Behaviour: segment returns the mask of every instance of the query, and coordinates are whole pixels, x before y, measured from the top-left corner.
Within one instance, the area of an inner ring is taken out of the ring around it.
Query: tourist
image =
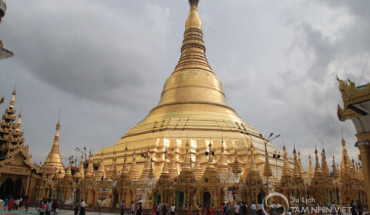
[[[245,202],[243,202],[241,207],[242,211],[241,210],[242,214],[242,215],[246,215],[247,213],[247,206]]]
[[[160,215],[160,208],[159,203],[156,207],[156,215]]]
[[[229,213],[230,207],[228,202],[224,208],[225,215],[229,215]]]
[[[28,209],[30,205],[30,200],[28,197],[25,202],[26,211],[28,211]]]
[[[211,215],[215,215],[216,213],[215,212],[215,208],[213,203],[211,206]]]
[[[119,214],[124,215],[125,211],[125,203],[123,199],[120,205],[120,209],[121,213]]]
[[[323,211],[321,203],[319,201],[318,208],[319,214],[322,215]]]
[[[138,204],[137,215],[142,215],[143,211],[142,204],[143,203],[139,202],[138,202],[137,206]]]
[[[20,200],[18,198],[15,202],[15,209],[17,210],[20,204]]]
[[[79,207],[80,205],[78,201],[75,203],[74,211],[74,215],[78,215],[79,209]]]
[[[46,202],[47,204],[46,200],[42,199],[41,202],[41,206],[39,211],[40,213],[40,215],[44,215],[46,212],[46,204],[47,206]]]
[[[332,215],[336,215],[336,206],[334,202],[335,201],[333,201],[330,207],[331,207],[331,213]]]
[[[8,210],[11,212],[13,210],[15,203],[14,198],[11,197],[8,203]]]
[[[235,209],[235,215],[239,215],[240,205],[237,203],[236,202]]]
[[[198,215],[202,215],[202,208],[200,204],[199,206]]]
[[[192,215],[192,208],[190,204],[188,206],[188,214],[186,215]]]
[[[263,213],[262,209],[262,205],[263,204],[259,203],[257,205],[257,215],[262,215]]]
[[[206,208],[206,215],[211,215],[211,210],[209,205],[207,205]]]
[[[131,203],[131,214],[134,215],[135,213],[135,205],[133,201]]]
[[[55,199],[54,198],[52,205],[52,207],[54,215],[58,213],[55,212],[58,210],[59,204],[58,206],[58,201]]]
[[[256,210],[257,208],[255,202],[253,202],[251,206],[252,211],[252,215],[256,215]]]
[[[52,203],[51,199],[48,199],[46,206],[46,215],[50,215],[52,211]]]
[[[162,215],[166,215],[167,213],[167,207],[165,203],[162,208]]]
[[[156,213],[156,207],[155,203],[153,203],[152,210],[152,215],[155,215]]]
[[[87,205],[83,199],[82,200],[80,206],[80,215],[85,215],[85,208]]]
[[[170,209],[171,210],[170,214],[172,215],[175,215],[175,206],[173,203]]]
[[[358,201],[357,208],[358,214],[361,215],[363,214],[363,210],[362,205],[360,201]]]
[[[357,207],[354,201],[352,200],[350,207],[351,205],[351,211],[352,215],[357,215],[356,207],[357,209]]]
[[[4,201],[4,209],[5,211],[8,204],[9,200],[9,199],[6,197]]]

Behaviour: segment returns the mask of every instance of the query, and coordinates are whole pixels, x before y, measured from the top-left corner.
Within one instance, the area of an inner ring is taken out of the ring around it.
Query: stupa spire
[[[140,177],[140,179],[141,181],[146,179],[149,173],[151,166],[151,158],[149,148],[147,148],[146,153],[141,155],[146,159],[142,173]]]
[[[203,171],[201,167],[201,155],[199,151],[199,147],[197,147],[196,152],[196,160],[193,170],[194,168],[194,175],[197,180],[201,178],[203,174]]]
[[[56,125],[56,130],[54,138],[54,140],[51,151],[50,152],[48,155],[44,165],[46,167],[43,169],[50,169],[48,170],[55,169],[61,169],[62,174],[64,175],[65,173],[64,166],[62,162],[61,156],[59,148],[59,135],[60,125],[60,121],[59,119]]]
[[[131,181],[137,181],[139,179],[139,175],[138,170],[136,164],[136,153],[134,150],[133,157],[130,168],[129,173]]]
[[[127,158],[127,153],[128,149],[126,144],[124,158],[124,162],[122,166],[121,173],[122,174],[128,174],[129,170],[128,171]]]
[[[234,162],[232,167],[232,171],[234,175],[239,175],[242,171],[240,164],[238,160],[238,157],[236,149],[234,151]]]
[[[312,165],[311,155],[309,153],[309,167],[307,172],[307,176],[308,178],[312,178],[314,174],[313,168]]]
[[[332,170],[333,168],[332,172],[332,176],[334,180],[336,180],[340,177],[339,176],[335,162],[335,157],[333,154],[332,165]]]
[[[193,28],[201,30],[202,26],[201,27],[201,22],[200,18],[198,14],[197,8],[199,1],[200,0],[189,0],[190,7],[190,11],[188,17],[186,21],[185,28],[186,30],[189,29]]]

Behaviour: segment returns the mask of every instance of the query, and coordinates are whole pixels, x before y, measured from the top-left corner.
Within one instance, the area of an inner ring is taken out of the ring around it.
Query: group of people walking
[[[11,197],[10,199],[6,198],[5,197],[4,204],[4,210],[7,210],[11,212],[13,210],[18,210],[20,208],[24,205],[27,212],[30,205],[30,199],[28,198],[23,199],[22,197],[18,199],[15,199]]]
[[[54,200],[50,199],[42,199],[40,203],[39,214],[42,215],[51,215],[53,213],[55,215],[55,214],[59,214],[59,201],[55,199]]]

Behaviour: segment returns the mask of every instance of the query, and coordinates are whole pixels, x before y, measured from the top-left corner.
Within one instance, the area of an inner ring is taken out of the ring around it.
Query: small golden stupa
[[[190,142],[189,153],[193,161],[200,162],[203,170],[207,167],[207,156],[198,156],[201,160],[196,159],[197,152],[203,155],[208,149],[208,143],[212,143],[216,162],[229,165],[231,170],[233,164],[235,151],[244,170],[248,161],[248,148],[252,141],[255,148],[256,162],[259,169],[263,169],[264,161],[264,143],[266,139],[260,137],[260,132],[248,124],[227,104],[221,82],[212,70],[206,58],[206,49],[203,38],[202,26],[197,7],[199,0],[189,0],[190,6],[190,11],[185,24],[185,29],[180,58],[173,72],[166,81],[163,88],[160,101],[141,122],[129,129],[113,146],[103,148],[95,154],[96,160],[99,164],[102,153],[106,167],[110,168],[113,160],[113,151],[116,154],[118,169],[124,164],[124,150],[127,144],[129,163],[133,158],[133,154],[149,150],[154,163],[154,173],[159,176],[165,159],[164,153],[167,148],[174,153],[174,161],[177,165],[178,173],[185,158],[186,142]],[[146,160],[140,156],[136,156],[136,164],[140,174]],[[267,143],[269,158],[276,149],[271,144]],[[282,166],[280,160],[277,166]]]

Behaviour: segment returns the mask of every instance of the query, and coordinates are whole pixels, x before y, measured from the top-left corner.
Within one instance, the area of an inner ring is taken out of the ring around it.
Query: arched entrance
[[[176,196],[176,208],[180,208],[180,207],[184,206],[184,192],[181,191],[177,193]]]
[[[161,203],[161,195],[160,194],[156,194],[155,197],[155,202],[154,200],[155,204],[156,205],[157,205]]]
[[[18,199],[19,198],[22,196],[24,196],[24,192],[23,187],[22,180],[18,178],[15,182],[14,196],[14,198]]]
[[[14,197],[14,182],[11,178],[7,178],[2,184],[0,188],[0,197],[1,199],[5,199],[5,197],[9,198],[10,196]]]
[[[259,205],[260,204],[264,203],[263,202],[264,197],[265,199],[265,194],[263,190],[261,189],[257,197]]]
[[[204,192],[202,196],[202,206],[205,207],[208,205],[210,205],[211,201],[211,196],[209,192]]]
[[[113,193],[113,205],[111,206],[116,207],[117,207],[118,201],[119,196],[117,191],[116,189]]]

